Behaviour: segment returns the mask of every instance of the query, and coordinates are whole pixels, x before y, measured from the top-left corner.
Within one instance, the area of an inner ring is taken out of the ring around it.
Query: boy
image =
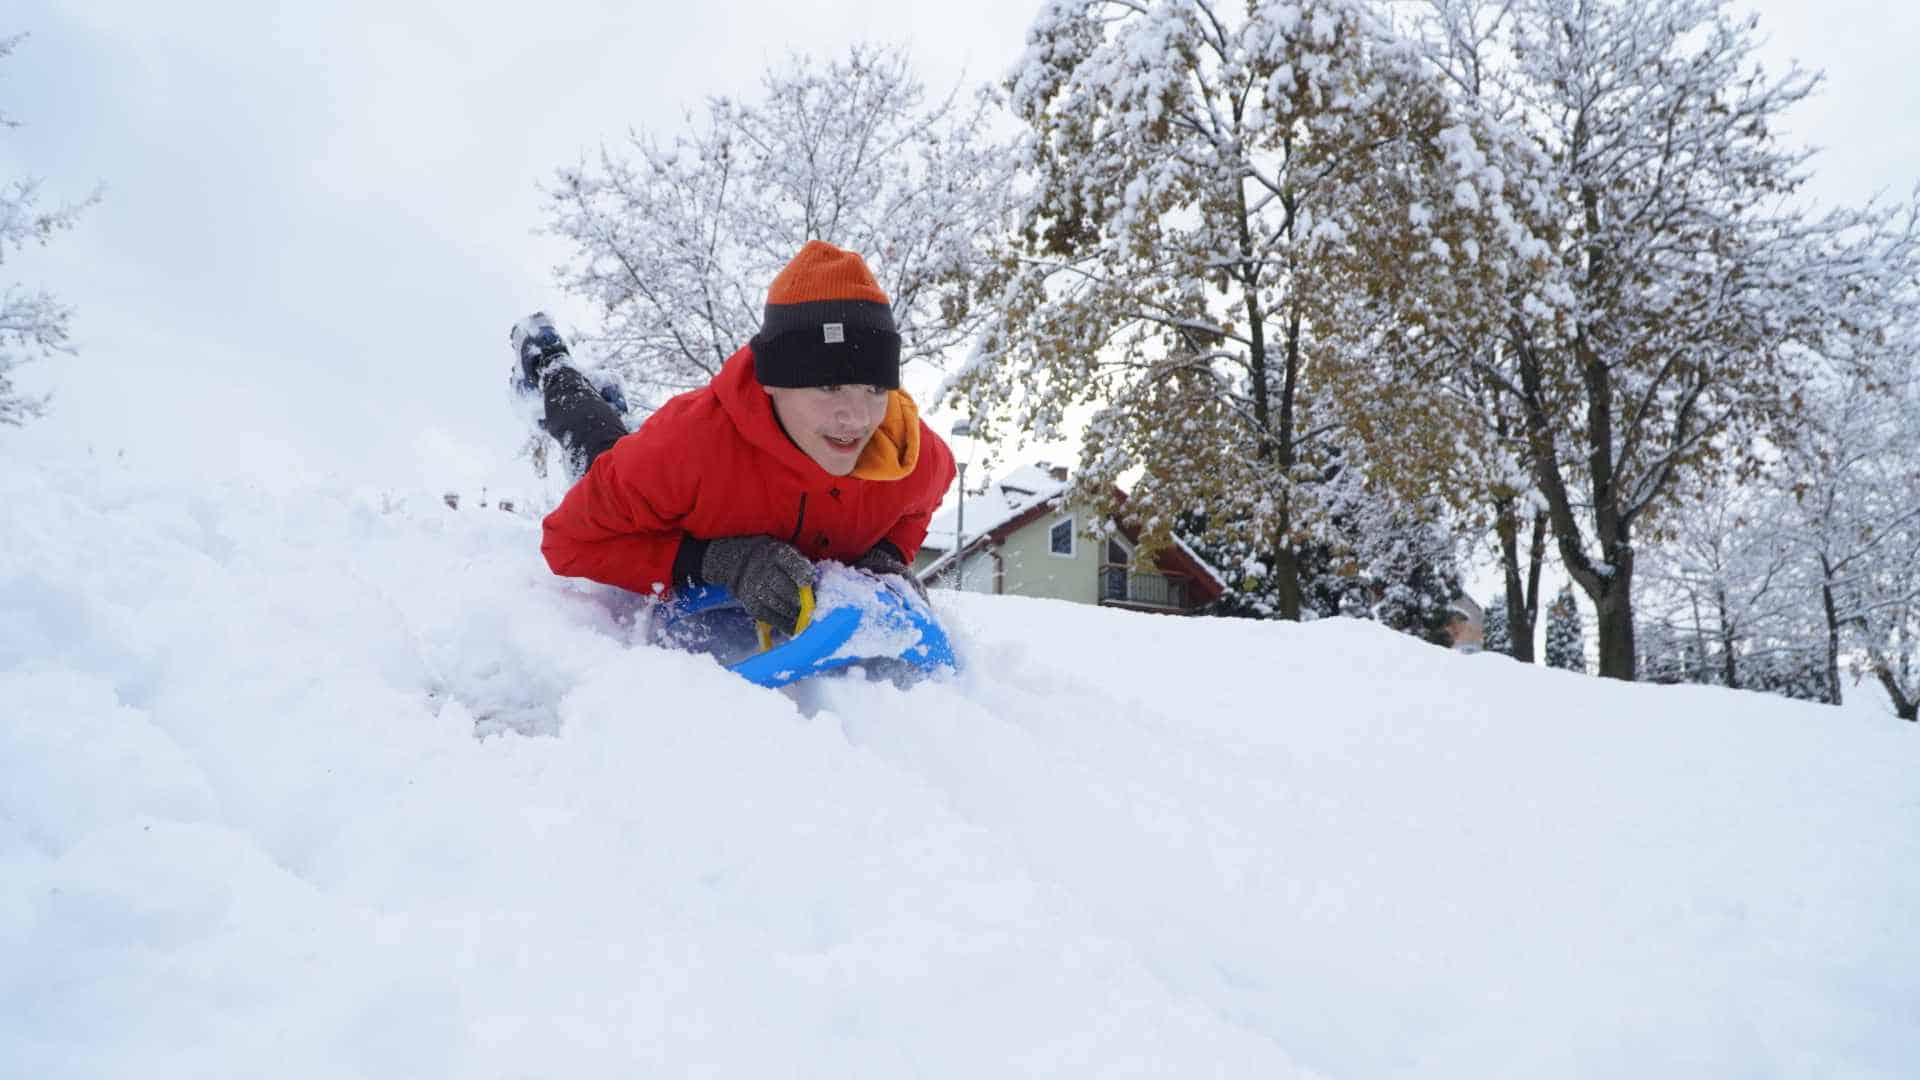
[[[579,460],[585,472],[543,524],[542,551],[555,574],[583,577],[651,596],[707,582],[725,585],[753,618],[783,629],[794,627],[800,614],[800,588],[813,584],[813,560],[832,559],[878,574],[899,576],[919,590],[908,567],[956,470],[950,450],[918,417],[914,401],[899,388],[899,339],[888,300],[859,255],[817,240],[808,242],[770,286],[761,331],[727,361],[708,386],[673,398],[629,436],[615,411],[565,359],[566,347],[542,315],[514,328],[524,387],[542,389],[548,407],[545,425]]]

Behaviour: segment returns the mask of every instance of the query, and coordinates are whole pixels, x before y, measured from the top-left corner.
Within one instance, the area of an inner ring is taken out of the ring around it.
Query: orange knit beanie
[[[752,340],[756,377],[763,386],[802,387],[837,385],[873,385],[888,389],[897,389],[900,341],[888,299],[859,255],[819,240],[810,240],[776,278],[769,289],[761,329]]]

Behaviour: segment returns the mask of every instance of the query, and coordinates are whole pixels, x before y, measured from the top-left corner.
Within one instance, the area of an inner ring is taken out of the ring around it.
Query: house
[[[935,516],[915,563],[915,572],[927,585],[979,592],[1048,598],[1158,612],[1187,613],[1206,605],[1226,591],[1222,577],[1182,542],[1160,553],[1151,572],[1129,569],[1138,534],[1110,521],[1099,531],[1086,513],[1066,504],[1067,469],[1041,464],[1023,467],[949,505]],[[1105,538],[1089,537],[1102,530]]]

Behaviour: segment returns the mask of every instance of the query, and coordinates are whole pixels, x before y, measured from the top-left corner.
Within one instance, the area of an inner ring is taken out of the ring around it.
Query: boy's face
[[[843,476],[852,472],[866,443],[886,416],[890,391],[874,386],[848,385],[799,388],[766,387],[777,418],[799,448],[831,475]]]

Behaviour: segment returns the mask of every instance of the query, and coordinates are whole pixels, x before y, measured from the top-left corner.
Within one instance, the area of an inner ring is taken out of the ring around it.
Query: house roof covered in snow
[[[983,492],[967,492],[964,505],[966,536],[976,538],[1007,525],[1023,514],[1059,498],[1068,487],[1064,469],[1054,470],[1045,463],[1021,466],[988,486]],[[946,553],[953,549],[957,530],[961,523],[959,499],[950,499],[933,518],[922,551]]]
[[[995,534],[1015,531],[1059,506],[1068,486],[1067,469],[1042,462],[1018,468],[988,486],[984,491],[968,493],[965,503],[965,542],[970,551],[995,540]],[[920,555],[932,559],[917,571],[923,581],[940,574],[953,559],[957,526],[961,525],[958,498],[951,498],[933,518]],[[1171,568],[1207,579],[1207,586],[1214,595],[1225,588],[1225,578],[1185,542],[1176,536],[1172,547],[1159,558],[1171,561]],[[1135,539],[1131,529],[1115,525],[1130,541]]]

